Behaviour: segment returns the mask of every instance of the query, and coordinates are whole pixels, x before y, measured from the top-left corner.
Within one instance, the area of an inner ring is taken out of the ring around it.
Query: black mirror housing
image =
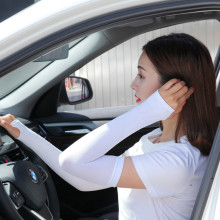
[[[80,77],[72,76],[67,76],[62,84],[62,85],[60,97],[60,104],[65,104],[74,105],[82,103],[88,101],[93,97],[93,93],[91,85],[88,79]]]

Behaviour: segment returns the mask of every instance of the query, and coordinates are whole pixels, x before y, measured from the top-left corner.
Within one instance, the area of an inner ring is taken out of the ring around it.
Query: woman
[[[11,115],[7,115],[1,118],[1,125],[7,129],[10,133],[31,148],[60,176],[78,189],[85,190],[95,190],[118,186],[119,200],[119,219],[141,219],[173,219],[189,219],[192,211],[207,161],[207,157],[211,148],[217,126],[216,108],[215,77],[212,61],[207,48],[201,43],[189,35],[183,34],[172,34],[167,36],[160,37],[149,42],[144,47],[138,63],[138,74],[130,86],[136,93],[138,106],[106,124],[98,128],[74,143],[63,152],[59,150],[45,140],[28,129]],[[127,151],[120,157],[104,155],[109,150],[126,137],[138,130],[157,121],[161,121],[159,128],[142,137],[139,142]]]

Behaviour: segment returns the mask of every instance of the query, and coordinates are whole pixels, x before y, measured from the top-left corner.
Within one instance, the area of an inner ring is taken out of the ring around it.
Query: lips
[[[142,100],[140,98],[135,95],[136,99],[137,97],[136,103],[138,103]]]

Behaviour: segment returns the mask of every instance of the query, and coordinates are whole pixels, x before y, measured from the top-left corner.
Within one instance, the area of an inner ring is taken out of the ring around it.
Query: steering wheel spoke
[[[24,215],[24,219],[33,219],[33,218],[37,220],[37,219],[42,220],[50,220],[48,219],[52,220],[53,218],[53,216],[50,211],[47,205],[45,204],[40,208],[42,209],[37,210],[37,211],[30,208],[25,205],[23,205],[19,210],[19,212],[23,217]]]
[[[13,202],[15,206],[16,209],[19,209],[25,202],[25,200],[23,196],[13,184],[9,182],[5,182],[4,181],[3,186],[7,194]]]
[[[44,182],[48,179],[48,175],[44,168],[43,167],[39,165],[35,165],[38,169],[40,173],[41,177]]]

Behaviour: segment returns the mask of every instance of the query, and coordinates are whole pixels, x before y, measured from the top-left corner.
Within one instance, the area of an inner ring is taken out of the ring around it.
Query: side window
[[[137,62],[142,50],[143,45],[149,41],[157,37],[171,33],[186,33],[191,35],[203,42],[208,48],[211,54],[213,60],[214,60],[220,41],[219,37],[220,33],[219,22],[212,20],[208,20],[204,21],[200,21],[181,24],[168,27],[145,33],[135,37],[121,44],[106,52],[90,62],[74,73],[75,76],[87,78],[90,82],[93,90],[93,98],[89,101],[81,104],[68,106],[68,105],[59,107],[58,111],[61,112],[67,110],[69,111],[111,107],[135,105],[135,98],[130,86],[133,79],[137,73]]]

